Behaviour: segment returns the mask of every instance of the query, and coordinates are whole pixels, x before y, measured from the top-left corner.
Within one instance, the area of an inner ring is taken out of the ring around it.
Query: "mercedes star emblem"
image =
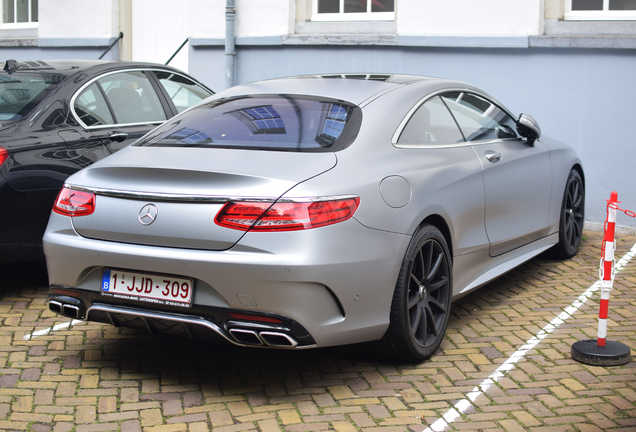
[[[141,224],[146,226],[151,224],[155,221],[157,217],[158,211],[157,207],[153,204],[146,204],[141,210],[138,217]]]

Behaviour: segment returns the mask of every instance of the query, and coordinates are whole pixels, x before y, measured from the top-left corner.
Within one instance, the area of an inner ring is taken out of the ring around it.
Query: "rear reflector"
[[[245,314],[233,313],[229,313],[230,316],[235,319],[262,322],[277,323],[282,324],[282,321],[278,319],[264,316],[249,315]]]
[[[215,219],[216,224],[225,227],[245,231],[288,231],[312,229],[345,221],[351,218],[359,206],[360,199],[356,197],[334,200],[297,202],[284,202],[272,204],[257,202],[229,202],[220,210]]]
[[[0,166],[3,164],[8,157],[8,151],[5,149],[1,147],[0,148]]]
[[[78,297],[82,294],[79,292],[77,292],[64,289],[55,288],[51,288],[49,292],[56,294],[65,295],[73,297]]]
[[[74,190],[65,186],[59,193],[54,205],[53,210],[56,213],[66,216],[72,217],[89,215],[93,213],[95,208],[95,195],[89,192]]]

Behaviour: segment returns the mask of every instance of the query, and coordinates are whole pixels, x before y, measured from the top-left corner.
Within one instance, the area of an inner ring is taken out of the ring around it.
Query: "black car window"
[[[362,116],[360,108],[352,104],[337,100],[304,96],[278,95],[249,96],[218,100],[200,105],[164,124],[137,144],[141,146],[181,146],[214,147],[306,152],[337,151],[349,145],[358,133]]]
[[[429,145],[452,144],[464,142],[464,139],[453,118],[445,105],[440,98],[437,96],[430,99],[420,106],[410,118],[399,137],[397,143],[399,145]]]
[[[16,121],[29,114],[50,91],[55,86],[65,78],[58,74],[36,73],[21,73],[10,75],[6,73],[0,73],[0,121]]]
[[[75,99],[74,108],[76,113],[81,121],[88,126],[113,124],[114,120],[101,91],[97,83],[92,83]]]
[[[179,113],[192,106],[202,100],[211,95],[206,89],[185,77],[181,75],[169,72],[155,71],[155,74],[161,84],[168,94]]]
[[[142,123],[163,121],[167,119],[165,112],[155,91],[148,77],[141,71],[128,71],[108,75],[98,80],[104,91],[112,109],[114,114],[116,123],[120,124],[133,123]]]
[[[471,93],[463,92],[450,92],[441,96],[453,114],[465,137],[469,141],[489,140],[511,138],[518,138],[515,121],[504,111],[493,103],[484,98]]]

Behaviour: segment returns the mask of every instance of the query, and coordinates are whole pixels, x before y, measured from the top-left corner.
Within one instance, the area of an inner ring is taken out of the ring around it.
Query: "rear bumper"
[[[225,309],[197,307],[185,313],[177,313],[172,311],[148,310],[127,304],[123,305],[104,303],[105,299],[93,293],[77,290],[62,289],[52,286],[48,301],[49,309],[56,313],[72,318],[146,330],[151,333],[159,333],[199,340],[216,341],[224,341],[241,346],[256,346],[278,348],[293,348],[298,349],[315,347],[315,342],[304,328],[289,318],[269,314],[268,317],[277,319],[280,323],[274,324],[237,319],[230,316],[230,312],[250,313],[246,311],[233,311]]]
[[[339,224],[311,230],[281,233],[248,233],[234,248],[224,251],[214,251],[137,245],[83,238],[74,231],[69,218],[52,214],[44,239],[44,247],[51,287],[80,291],[82,303],[78,318],[112,323],[108,315],[115,316],[121,325],[146,327],[142,314],[154,312],[165,315],[145,317],[145,321],[159,329],[174,318],[174,314],[188,318],[182,321],[189,329],[181,332],[203,329],[233,343],[248,345],[279,346],[272,340],[295,347],[340,345],[380,339],[388,327],[391,301],[400,266],[410,237],[366,228],[353,219]],[[124,269],[185,277],[194,279],[193,308],[157,305],[103,296],[100,291],[103,268]],[[295,322],[302,331],[281,332],[275,328],[266,328],[250,333],[252,329],[238,328],[232,332],[227,320],[218,320],[219,311],[242,311],[246,313],[273,314],[289,325]],[[95,305],[123,306],[130,312],[105,312]],[[200,321],[200,317],[215,325],[218,329]],[[295,342],[284,342],[287,336]]]

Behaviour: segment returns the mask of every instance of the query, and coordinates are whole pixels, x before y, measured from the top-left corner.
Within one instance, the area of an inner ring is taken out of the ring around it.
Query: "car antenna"
[[[16,71],[19,67],[18,61],[11,59],[8,60],[7,59],[5,63],[4,70],[9,74],[11,74]]]
[[[120,32],[118,38],[104,51],[98,59],[100,59],[100,61],[109,50],[124,37],[124,33],[122,32]]]

